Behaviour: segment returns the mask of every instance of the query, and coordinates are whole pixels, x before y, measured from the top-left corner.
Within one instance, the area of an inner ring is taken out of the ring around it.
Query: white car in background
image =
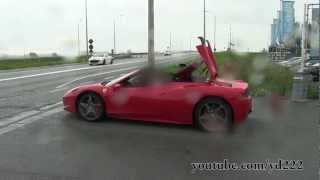
[[[103,54],[105,55],[95,55],[90,58],[89,57],[89,62],[88,62],[90,66],[96,65],[100,65],[113,64],[113,62],[114,58],[111,56],[107,55]]]
[[[318,67],[319,69],[320,65],[320,62],[315,64],[314,63],[313,67]]]

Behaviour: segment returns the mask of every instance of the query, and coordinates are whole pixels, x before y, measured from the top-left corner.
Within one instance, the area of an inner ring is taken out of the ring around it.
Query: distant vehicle
[[[103,54],[105,55],[95,55],[90,58],[89,57],[89,62],[88,62],[90,66],[95,65],[106,65],[107,63],[109,64],[113,64],[114,58],[111,56],[107,55]]]
[[[309,59],[308,61],[307,59],[306,66],[307,67],[319,67],[320,61],[320,59]]]
[[[319,62],[317,66],[313,66],[312,70],[311,68],[310,71],[311,76],[312,75],[314,83],[315,82],[319,82],[320,77],[319,76],[320,67],[319,69]]]
[[[306,71],[310,73],[313,77],[313,81],[315,82],[319,82],[319,75],[320,63],[320,59],[318,58],[313,58],[309,59],[306,63],[305,68],[306,66]]]
[[[63,96],[64,110],[74,113],[78,113],[85,121],[97,121],[104,117],[111,118],[137,120],[166,123],[196,125],[205,131],[212,132],[224,132],[233,126],[245,121],[252,109],[252,99],[249,93],[249,88],[248,83],[241,81],[229,81],[218,78],[218,72],[215,58],[211,48],[210,43],[201,38],[202,45],[196,46],[203,62],[190,64],[175,74],[170,74],[154,68],[147,68],[135,71],[112,81],[81,86],[72,89]],[[194,74],[202,64],[206,65],[209,76],[203,81],[196,81]]]
[[[171,56],[172,54],[172,52],[170,50],[166,50],[164,54],[164,56]]]
[[[318,67],[319,69],[320,65],[320,62],[317,63],[312,66],[314,67]]]

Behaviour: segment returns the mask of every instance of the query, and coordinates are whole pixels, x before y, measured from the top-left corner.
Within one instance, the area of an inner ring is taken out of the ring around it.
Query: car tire
[[[79,98],[77,102],[77,111],[80,117],[86,121],[93,122],[95,122],[101,120],[105,115],[105,105],[103,100],[98,94],[89,92],[89,93],[82,94]]]
[[[223,100],[219,98],[207,98],[202,100],[197,104],[194,115],[195,124],[202,130],[206,132],[213,133],[222,133],[231,132],[232,130],[233,119],[232,110],[230,106]]]

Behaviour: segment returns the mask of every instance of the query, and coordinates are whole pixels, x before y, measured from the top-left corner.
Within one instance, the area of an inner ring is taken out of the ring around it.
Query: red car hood
[[[209,41],[205,42],[205,40],[201,37],[199,37],[202,43],[201,45],[197,46],[197,49],[202,59],[207,66],[208,68],[208,70],[211,76],[211,80],[216,80],[216,79],[218,76],[218,68],[216,63],[216,59],[212,51],[211,45],[210,45]]]
[[[207,65],[209,73],[210,73],[211,77],[211,81],[218,85],[222,86],[226,86],[238,89],[247,90],[248,88],[248,83],[245,82],[240,80],[232,81],[225,80],[221,79],[218,78],[218,67],[216,61],[216,59],[214,55],[209,41],[204,42],[206,41],[201,37],[198,38],[200,39],[202,44],[196,47],[204,63]]]

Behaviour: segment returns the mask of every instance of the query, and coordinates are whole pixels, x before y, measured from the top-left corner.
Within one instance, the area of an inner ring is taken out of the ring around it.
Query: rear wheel
[[[77,109],[79,114],[84,120],[93,122],[101,120],[105,113],[104,103],[101,97],[98,95],[94,93],[86,93],[80,97],[77,103]]]
[[[205,131],[215,133],[224,133],[230,131],[232,128],[232,111],[230,107],[227,103],[220,99],[216,98],[208,98],[203,100],[197,105],[195,113],[195,121],[200,128]]]

